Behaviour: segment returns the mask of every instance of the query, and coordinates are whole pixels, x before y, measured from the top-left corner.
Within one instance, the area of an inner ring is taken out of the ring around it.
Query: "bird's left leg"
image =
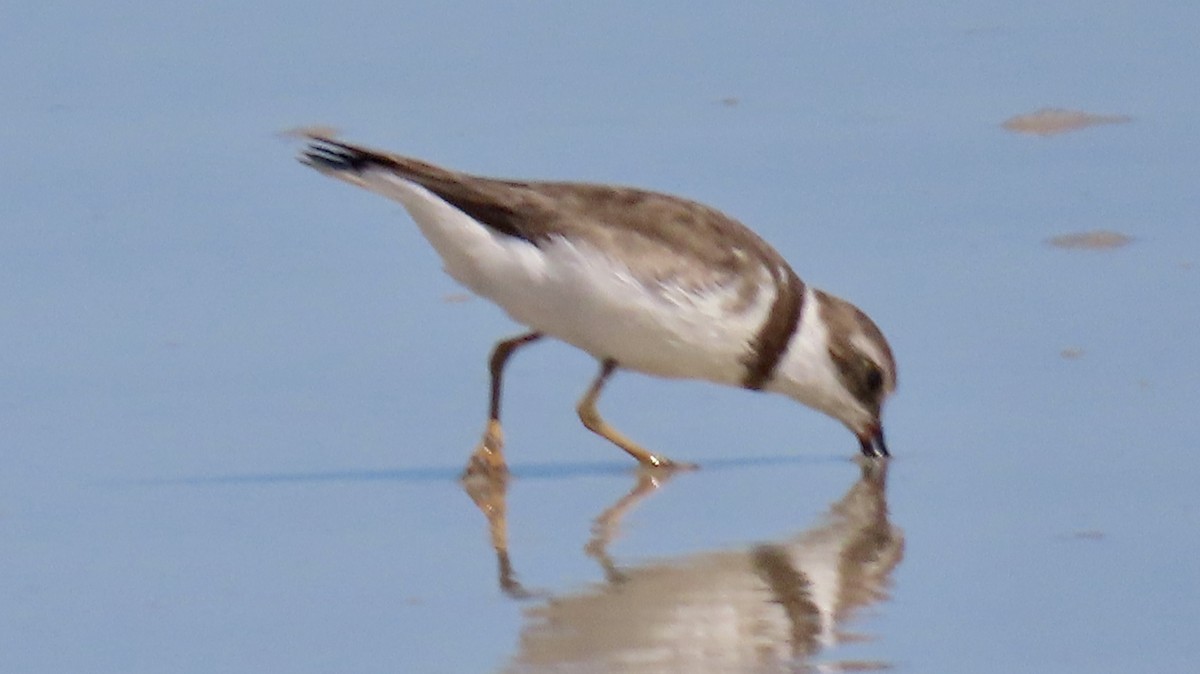
[[[509,357],[519,348],[541,338],[543,333],[531,331],[497,343],[492,352],[489,363],[491,384],[488,422],[482,440],[472,455],[465,470],[464,477],[481,474],[492,476],[499,476],[507,473],[507,467],[502,453],[503,435],[500,420],[500,411],[503,370]]]

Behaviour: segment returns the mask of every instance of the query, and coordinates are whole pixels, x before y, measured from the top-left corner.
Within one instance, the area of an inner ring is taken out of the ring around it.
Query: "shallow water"
[[[788,4],[700,12],[683,3],[559,5],[461,3],[421,10],[386,2],[353,6],[210,3],[121,10],[69,2],[7,9],[0,24],[0,109],[8,158],[0,171],[0,623],[0,672],[655,671],[871,670],[1005,672],[1190,671],[1200,615],[1200,507],[1194,499],[1200,290],[1194,25],[1200,10],[1161,3],[1128,8],[1022,2],[991,10]],[[851,461],[857,444],[839,425],[782,398],[619,374],[600,403],[609,420],[651,448],[703,466],[648,488],[621,454],[579,427],[572,406],[595,370],[588,357],[561,345],[536,345],[512,360],[504,417],[514,475],[504,495],[507,559],[497,556],[491,523],[456,479],[483,426],[488,348],[518,328],[485,302],[464,299],[398,206],[318,176],[292,161],[295,145],[275,132],[308,123],[334,124],[352,139],[483,173],[625,182],[698,197],[744,220],[777,246],[808,282],[855,301],[880,323],[898,355],[901,388],[886,412],[892,459],[884,483]],[[1006,131],[1004,121],[1048,107],[1128,120],[1043,137]],[[1093,232],[1130,237],[1118,248],[1061,248],[1048,241]]]

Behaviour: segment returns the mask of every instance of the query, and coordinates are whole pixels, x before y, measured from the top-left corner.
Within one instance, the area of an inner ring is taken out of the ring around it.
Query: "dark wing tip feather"
[[[338,131],[328,127],[315,126],[297,128],[283,132],[283,137],[298,138],[308,143],[297,158],[301,163],[323,172],[338,172],[345,171],[360,173],[373,164],[390,165],[386,156],[372,150],[337,140]]]
[[[360,172],[371,163],[371,159],[368,155],[349,146],[327,139],[313,139],[299,158],[300,162],[319,170],[344,171]]]

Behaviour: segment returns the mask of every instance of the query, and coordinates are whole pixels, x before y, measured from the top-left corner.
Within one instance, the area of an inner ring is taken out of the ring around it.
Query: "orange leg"
[[[596,408],[596,403],[605,384],[617,368],[617,362],[611,358],[602,361],[600,371],[578,403],[577,410],[580,419],[585,427],[616,445],[638,460],[641,465],[648,468],[667,467],[691,467],[685,465],[677,464],[664,457],[651,453],[616,430],[602,418]]]
[[[519,348],[543,337],[541,332],[532,331],[497,343],[492,352],[489,363],[491,386],[488,422],[482,440],[470,458],[464,476],[480,474],[496,476],[507,473],[507,467],[503,454],[503,434],[500,419],[500,410],[503,370],[508,359]]]

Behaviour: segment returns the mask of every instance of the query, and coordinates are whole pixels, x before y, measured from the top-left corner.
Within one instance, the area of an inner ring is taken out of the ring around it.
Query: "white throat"
[[[830,327],[821,315],[821,299],[811,286],[805,288],[804,302],[799,325],[765,390],[786,395],[803,404],[819,410],[845,423],[851,420],[866,422],[867,416],[861,406],[845,388],[838,377],[837,370],[829,354]]]

